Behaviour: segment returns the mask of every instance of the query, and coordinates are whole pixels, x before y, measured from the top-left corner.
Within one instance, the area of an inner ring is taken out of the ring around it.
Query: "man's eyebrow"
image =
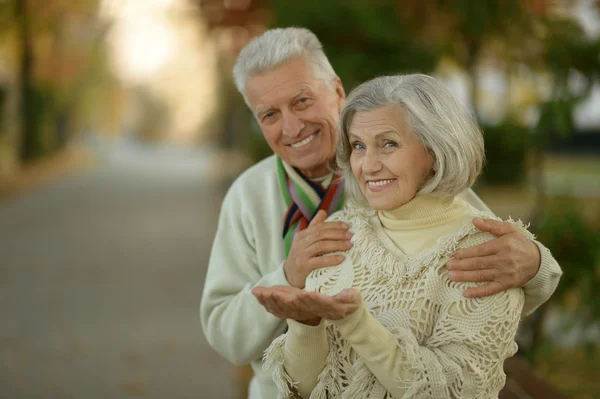
[[[272,107],[268,107],[266,108],[262,108],[257,110],[256,112],[257,116],[259,116],[275,109]],[[292,95],[291,99],[292,101],[294,100],[305,92],[309,90],[308,88],[303,88],[301,89],[293,95]]]
[[[301,89],[290,98],[293,100],[300,96],[303,92],[308,91],[308,88],[303,88]]]
[[[273,110],[275,108],[271,107],[267,107],[269,108],[264,108],[257,110],[256,114],[259,116]]]

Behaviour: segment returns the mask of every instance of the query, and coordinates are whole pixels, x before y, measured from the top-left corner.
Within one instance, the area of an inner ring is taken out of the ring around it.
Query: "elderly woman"
[[[267,310],[279,317],[288,319],[289,331],[274,342],[265,354],[266,364],[275,366],[274,377],[282,397],[299,396],[306,398],[496,398],[504,384],[503,361],[515,353],[517,346],[514,340],[524,301],[523,289],[513,289],[480,299],[465,298],[462,291],[475,284],[451,282],[445,264],[458,249],[471,247],[494,238],[492,234],[480,232],[471,224],[474,217],[495,218],[473,208],[455,196],[471,186],[479,176],[484,159],[483,138],[477,124],[440,83],[425,74],[376,78],[361,85],[351,93],[341,113],[337,159],[355,204],[330,217],[350,224],[353,247],[345,253],[345,261],[338,266],[313,271],[307,280],[305,290],[282,286],[254,288],[253,293]],[[516,228],[531,237],[519,221]]]

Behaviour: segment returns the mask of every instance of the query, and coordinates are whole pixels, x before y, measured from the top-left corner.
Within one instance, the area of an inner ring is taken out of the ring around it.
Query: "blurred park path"
[[[0,202],[0,346],[0,398],[235,398],[232,367],[210,349],[202,334],[198,312],[206,267],[224,187],[207,180],[202,173],[207,167],[201,152],[146,148],[130,144],[105,147],[96,166],[51,182]]]

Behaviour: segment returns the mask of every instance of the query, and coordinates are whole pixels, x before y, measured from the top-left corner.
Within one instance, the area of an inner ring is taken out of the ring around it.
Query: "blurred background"
[[[315,31],[348,92],[363,81],[381,74],[425,72],[444,80],[459,99],[474,110],[485,133],[488,165],[475,190],[500,217],[522,218],[555,256],[565,271],[558,289],[550,301],[524,322],[519,333],[520,356],[506,366],[509,377],[503,398],[600,398],[600,0],[326,0],[0,0],[0,393],[1,398],[244,398],[249,370],[232,366],[210,349],[201,332],[198,307],[221,200],[229,185],[241,171],[271,153],[232,81],[230,72],[238,52],[251,38],[271,27],[303,26]]]

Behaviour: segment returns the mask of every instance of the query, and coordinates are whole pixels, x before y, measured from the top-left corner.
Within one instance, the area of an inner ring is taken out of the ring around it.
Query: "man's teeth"
[[[291,145],[291,147],[296,148],[303,146],[307,144],[315,138],[316,134],[314,134],[297,143]]]
[[[382,186],[390,183],[394,181],[396,179],[389,179],[387,180],[373,181],[369,181],[368,184],[370,186]]]

